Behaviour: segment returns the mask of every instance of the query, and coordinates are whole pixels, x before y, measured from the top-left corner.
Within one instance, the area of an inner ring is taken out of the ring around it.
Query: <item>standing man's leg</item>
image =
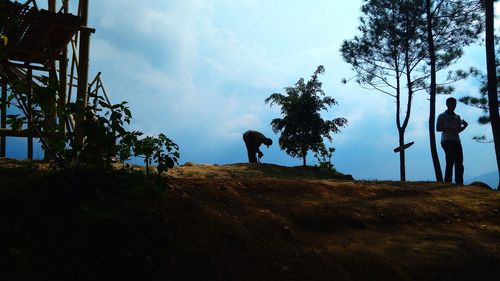
[[[445,173],[445,177],[444,181],[447,182],[452,182],[452,175],[454,160],[452,149],[449,141],[443,141],[445,142],[441,142],[441,146],[442,146],[445,152],[446,164]]]
[[[463,176],[464,172],[463,159],[463,150],[461,144],[461,142],[457,141],[455,145],[455,150],[454,148],[455,156],[455,180],[457,185],[463,185]]]

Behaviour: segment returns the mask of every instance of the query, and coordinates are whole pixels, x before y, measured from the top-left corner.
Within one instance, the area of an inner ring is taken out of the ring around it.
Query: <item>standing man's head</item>
[[[270,138],[266,138],[263,140],[263,144],[264,144],[268,147],[272,145],[273,142],[272,141]]]
[[[446,100],[446,106],[447,104],[448,111],[454,112],[455,109],[457,104],[457,100],[455,98],[451,97]]]

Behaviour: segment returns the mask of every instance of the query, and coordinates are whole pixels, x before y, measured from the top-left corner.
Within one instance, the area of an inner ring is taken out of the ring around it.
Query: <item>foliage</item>
[[[455,90],[450,84],[460,79],[466,78],[468,74],[462,71],[457,71],[455,76],[449,74],[446,80],[442,81],[440,85],[437,84],[437,72],[450,66],[463,55],[463,47],[476,41],[483,28],[482,14],[480,5],[477,1],[472,3],[467,0],[425,0],[425,13],[427,24],[426,28],[427,38],[427,62],[422,69],[424,75],[429,74],[430,78],[429,84],[427,88],[429,95],[429,124],[428,128],[431,153],[436,179],[438,181],[443,181],[442,171],[437,150],[435,134],[436,98],[436,94],[450,94]]]
[[[485,45],[486,57],[487,79],[488,107],[492,132],[497,165],[497,169],[500,175],[500,118],[498,94],[498,86],[497,82],[498,80],[496,59],[495,52],[495,21],[494,0],[490,0],[486,1],[482,1],[485,18]],[[498,187],[500,188],[500,177],[499,179]]]
[[[106,167],[110,165],[112,159],[116,157],[119,148],[116,144],[121,142],[122,138],[128,135],[128,131],[124,128],[125,124],[129,124],[132,117],[131,113],[128,107],[126,106],[127,102],[122,102],[114,105],[109,103],[101,96],[89,94],[93,102],[89,104],[85,110],[85,117],[82,126],[82,133],[86,138],[80,157],[88,161],[99,161],[100,159],[95,159],[95,155],[101,155],[101,159],[106,161]],[[105,110],[105,114],[95,114],[97,112]]]
[[[444,70],[454,64],[463,54],[463,47],[476,42],[484,29],[484,19],[479,1],[459,0],[432,0],[431,5],[432,33],[436,56],[436,71]],[[461,71],[454,72],[448,72],[448,76],[438,87],[438,93],[449,94],[453,92],[453,88],[448,85],[454,82],[467,77],[468,73]],[[422,71],[429,74],[429,64],[426,64]],[[424,4],[420,2],[421,10],[424,11]]]
[[[486,125],[491,123],[491,119],[489,114],[488,97],[487,80],[487,76],[482,72],[478,69],[474,68],[470,68],[470,73],[480,81],[481,85],[479,92],[479,96],[465,96],[459,99],[459,101],[467,105],[477,108],[481,110],[483,114],[477,118],[477,122],[482,125]],[[496,36],[495,40],[496,48],[495,53],[496,76],[497,92],[500,87],[500,38]],[[485,143],[489,143],[493,142],[492,140],[487,138],[485,134],[480,136],[475,136],[472,138],[478,142]],[[500,97],[497,93],[497,98]]]
[[[409,122],[413,97],[415,92],[424,88],[424,79],[415,76],[415,71],[419,68],[426,56],[424,29],[425,22],[418,4],[419,0],[402,1],[398,0],[365,0],[362,9],[363,14],[359,28],[361,35],[349,40],[344,41],[340,51],[345,61],[351,64],[356,74],[357,81],[361,86],[376,90],[396,99],[396,124],[399,136],[399,146],[404,147],[404,134]],[[400,157],[400,181],[406,181],[405,162],[405,152],[402,148],[399,153]],[[406,98],[406,109],[402,121],[401,117],[404,98]],[[401,92],[406,88],[407,92],[405,96]]]
[[[397,89],[397,79],[406,74],[407,68],[412,74],[411,81],[407,82],[407,87],[412,86],[414,91],[428,89],[427,81],[430,75],[429,65],[424,61],[428,58],[427,37],[427,24],[425,18],[425,1],[419,0],[365,0],[362,9],[363,15],[360,26],[361,36],[355,36],[353,40],[344,41],[341,50],[343,58],[352,65],[357,77],[357,82],[364,86],[380,91],[391,96],[395,96]],[[463,47],[476,41],[483,29],[482,20],[479,4],[461,0],[447,1],[432,1],[433,37],[436,54],[436,72],[445,69],[457,61],[463,55]],[[454,90],[448,85],[467,76],[465,71],[448,72],[445,80],[438,87],[438,92],[448,94]]]
[[[46,155],[50,156],[56,168],[69,169],[76,169],[90,167],[110,169],[112,161],[117,158],[122,162],[128,160],[132,155],[145,157],[146,166],[157,162],[159,173],[173,167],[178,161],[179,157],[178,146],[163,134],[156,137],[147,137],[143,139],[137,139],[143,134],[138,131],[128,131],[126,127],[132,119],[132,114],[127,105],[126,101],[115,104],[111,104],[108,100],[96,93],[88,93],[89,102],[85,108],[79,107],[77,102],[69,102],[63,107],[54,107],[57,96],[58,87],[47,77],[42,77],[40,86],[33,87],[33,95],[28,95],[26,82],[16,80],[10,88],[10,94],[7,100],[7,107],[14,105],[23,113],[8,115],[8,123],[13,130],[20,130],[31,121],[31,127],[36,131]],[[80,126],[82,135],[86,137],[83,146],[74,141],[74,129],[69,131],[71,124],[69,117],[79,115],[83,115],[83,120]],[[54,116],[64,116],[69,118],[65,120],[60,120],[58,125]],[[33,110],[31,116],[25,110],[30,103]]]
[[[138,138],[144,133],[137,131],[133,131],[131,132],[127,132],[122,136],[121,140],[117,145],[117,152],[118,160],[122,162],[124,162],[130,159],[133,155],[132,151],[133,151],[134,147],[137,146]]]
[[[174,167],[178,162],[180,155],[178,151],[179,146],[170,139],[163,134],[161,134],[157,137],[148,136],[144,138],[139,140],[135,140],[134,144],[132,148],[134,155],[139,157],[143,157],[146,167],[146,175],[149,176],[149,166],[153,163],[157,163],[157,171],[160,175],[162,172]]]
[[[406,64],[412,62],[411,68],[421,62],[425,55],[424,42],[422,36],[414,36],[420,33],[423,22],[421,16],[415,11],[413,5],[404,5],[400,0],[365,0],[362,9],[363,14],[359,28],[362,36],[356,36],[352,39],[344,41],[340,51],[345,61],[351,64],[356,74],[356,81],[362,86],[374,89],[393,97],[397,97],[400,88],[398,83],[404,73]],[[406,52],[411,53],[412,61],[406,61]]]
[[[272,120],[271,124],[272,128],[275,133],[280,133],[279,142],[280,147],[288,154],[293,157],[301,157],[303,160],[303,165],[306,166],[306,158],[308,151],[318,152],[324,145],[323,137],[331,141],[333,140],[329,133],[339,133],[341,127],[347,126],[347,120],[344,118],[336,118],[332,120],[324,120],[319,113],[323,110],[328,110],[329,107],[337,104],[336,100],[332,97],[326,96],[322,88],[322,84],[318,79],[318,75],[324,74],[324,66],[319,66],[307,83],[301,77],[294,87],[285,87],[286,94],[274,93],[265,100],[271,106],[275,104],[281,106],[281,113],[283,117]]]
[[[479,37],[484,30],[484,16],[482,12],[480,1],[458,0],[428,0],[430,7],[428,16],[431,20],[431,24],[426,26],[427,32],[432,38],[427,39],[433,41],[434,52],[435,73],[448,68],[459,60],[463,54],[463,48],[473,43],[477,42]],[[436,85],[436,94],[444,94],[448,95],[453,93],[455,89],[450,84],[468,77],[470,73],[460,70],[454,72],[449,71],[445,79]],[[427,63],[422,65],[420,71],[423,75],[423,78],[427,80],[432,73],[430,64],[432,60],[429,47],[427,45]],[[423,12],[425,9],[423,3],[419,3]],[[430,86],[426,85],[426,89],[429,91]]]
[[[28,91],[28,86],[25,81],[17,80],[13,81],[10,88],[10,94],[7,98],[7,107],[15,106],[22,114],[13,114],[8,116],[8,123],[13,130],[19,131],[26,125],[31,124],[31,127],[38,136],[44,136],[40,139],[44,151],[55,160],[54,164],[64,166],[64,163],[68,162],[74,153],[74,148],[68,149],[69,143],[69,135],[62,126],[56,124],[55,116],[59,113],[54,111],[54,106],[57,94],[57,84],[53,83],[47,76],[41,76],[40,81],[41,85],[33,87],[32,91]],[[66,107],[59,109],[59,112],[70,112],[74,108],[70,102]],[[32,110],[30,114],[25,110],[31,106]]]
[[[334,166],[332,162],[333,153],[335,152],[335,148],[333,147],[326,148],[323,144],[314,155],[318,162],[318,166],[321,168],[325,168],[330,170],[334,170]]]
[[[428,82],[431,72],[429,65],[426,61],[429,55],[428,40],[428,27],[426,17],[425,0],[363,0],[362,15],[359,29],[362,34],[344,42],[340,51],[345,61],[352,65],[358,83],[363,87],[376,90],[396,99],[396,124],[399,135],[399,147],[404,146],[404,135],[409,122],[414,94],[419,91],[429,89]],[[468,4],[464,1],[443,1],[433,1],[433,15],[434,21],[433,30],[436,55],[436,71],[443,70],[455,62],[463,54],[462,47],[477,39],[482,27],[477,5]],[[450,93],[454,90],[449,84],[466,77],[467,73],[462,71],[448,73],[445,80],[437,86],[437,91],[441,93]],[[405,180],[405,155],[404,150],[400,150],[400,170],[401,180]]]

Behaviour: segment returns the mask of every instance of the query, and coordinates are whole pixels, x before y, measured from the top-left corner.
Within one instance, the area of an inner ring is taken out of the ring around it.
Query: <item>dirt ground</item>
[[[174,169],[159,177],[145,178],[142,168],[121,169],[111,172],[52,172],[42,164],[0,160],[0,267],[0,280],[497,280],[500,275],[500,193],[481,186],[452,187],[448,184],[427,182],[374,182],[349,180],[349,176],[317,170],[266,165],[237,164],[220,166],[189,164]]]

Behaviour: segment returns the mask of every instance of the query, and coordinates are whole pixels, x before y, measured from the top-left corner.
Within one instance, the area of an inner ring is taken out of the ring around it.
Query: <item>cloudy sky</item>
[[[357,27],[359,23],[361,0],[342,1],[320,0],[168,0],[108,0],[104,1],[90,1],[90,14],[89,25],[97,29],[91,40],[91,76],[102,70],[104,82],[113,102],[128,100],[134,116],[131,127],[149,134],[165,133],[181,146],[181,162],[227,164],[247,161],[241,134],[248,129],[259,130],[277,143],[278,137],[270,128],[269,121],[279,116],[279,109],[265,104],[264,99],[274,92],[283,92],[283,88],[292,85],[301,77],[308,79],[319,65],[325,65],[326,73],[320,77],[326,94],[334,97],[340,104],[323,114],[324,118],[346,117],[350,125],[334,138],[334,164],[339,171],[352,174],[356,179],[399,179],[399,156],[392,151],[398,144],[395,123],[395,103],[391,97],[372,91],[365,90],[355,83],[342,84],[340,80],[354,76],[350,66],[342,60],[339,50],[341,43],[357,34]],[[407,152],[407,177],[411,180],[433,180],[433,171],[429,148],[427,125],[428,113],[427,93],[421,92],[416,97],[406,139],[416,143]],[[490,129],[475,124],[479,111],[459,104],[456,112],[471,124],[462,135],[465,157],[465,177],[469,179],[496,171],[493,145],[472,142],[472,136],[486,132]],[[292,166],[300,165],[302,161],[287,156],[276,144],[264,151],[263,162]],[[457,66],[465,68],[472,66],[483,68],[485,64],[483,46],[467,47],[466,55]],[[478,83],[472,79],[457,84],[456,97],[477,93]],[[444,101],[447,97],[438,97],[438,113],[445,110]],[[440,147],[441,165],[444,165],[444,156]]]

